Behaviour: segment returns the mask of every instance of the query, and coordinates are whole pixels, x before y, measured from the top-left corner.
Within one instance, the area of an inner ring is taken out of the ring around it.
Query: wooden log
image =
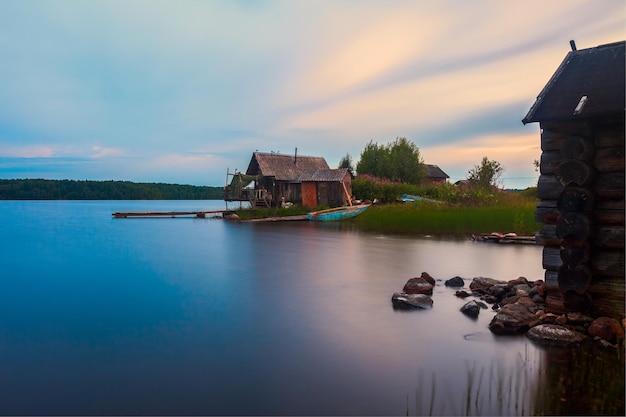
[[[564,160],[559,151],[543,151],[540,158],[540,173],[543,175],[554,175],[556,172],[559,164]]]
[[[567,186],[571,185],[576,186],[585,186],[591,184],[595,177],[593,168],[587,163],[577,160],[565,160],[558,165],[556,175],[562,185]]]
[[[560,120],[550,121],[544,121],[540,123],[540,127],[553,133],[562,135],[564,138],[570,136],[577,135],[592,138],[595,130],[593,125],[590,121],[584,120],[574,120],[572,119],[567,121]]]
[[[563,304],[566,310],[572,312],[579,312],[586,313],[590,311],[592,306],[592,300],[591,295],[587,293],[581,294],[571,290],[563,293]]]
[[[625,306],[625,300],[624,296],[626,289],[624,277],[618,278],[601,276],[595,275],[588,292],[591,296],[593,300],[593,304],[591,310],[592,317],[601,317],[603,316],[612,317],[620,321],[624,318]]]
[[[541,131],[541,148],[543,152],[550,151],[559,151],[562,145],[566,138],[564,134],[557,130],[552,130],[544,128]]]
[[[609,125],[598,128],[594,134],[594,143],[596,150],[603,148],[621,147],[623,150],[625,141],[625,133],[623,121],[622,122]]]
[[[535,212],[535,222],[548,223],[555,224],[558,220],[560,213],[557,207],[557,202],[554,200],[540,200],[537,205]]]
[[[598,199],[604,198],[607,199],[624,199],[624,171],[620,172],[608,173],[601,173],[597,175],[594,185],[594,193]]]
[[[611,209],[599,209],[597,208],[594,212],[594,222],[599,225],[624,225],[624,209],[613,210]]]
[[[562,239],[566,237],[570,237],[582,240],[586,239],[590,236],[591,230],[591,222],[588,216],[580,213],[572,212],[565,212],[567,213],[562,213],[557,222],[556,229],[556,236]]]
[[[581,136],[568,136],[565,140],[561,148],[561,154],[564,159],[573,159],[583,161],[591,161],[594,155],[594,148],[591,141]]]
[[[561,213],[570,212],[574,212],[588,214],[592,212],[594,205],[593,193],[589,190],[585,188],[573,186],[568,186],[562,192],[557,200],[557,208]]]
[[[564,303],[563,295],[558,289],[550,291],[550,290],[547,291],[546,302],[546,312],[559,315],[567,313]]]
[[[576,239],[568,238],[564,239],[560,248],[560,257],[563,263],[563,265],[571,268],[589,261],[591,249],[588,241]]]
[[[556,236],[556,224],[552,225],[553,224],[545,224],[542,228],[536,235],[536,243],[544,246],[548,245],[555,246],[559,247],[561,243],[561,238]]]
[[[564,264],[559,270],[557,279],[560,291],[564,292],[573,291],[581,295],[585,294],[589,287],[593,278],[593,273],[591,269],[585,265],[581,265],[571,268]]]
[[[625,254],[623,249],[595,249],[593,258],[591,260],[591,264],[595,272],[600,275],[619,278],[620,280],[624,281],[625,271]]]
[[[615,147],[598,149],[593,160],[593,167],[599,172],[623,172],[625,168],[625,160],[623,142],[621,147]]]
[[[546,200],[557,200],[560,194],[564,189],[564,187],[556,177],[552,175],[541,175],[539,178],[537,188],[537,195],[539,199]]]
[[[610,248],[617,249],[624,248],[625,242],[625,230],[624,226],[603,226],[595,228],[595,236],[593,240],[593,244],[601,248]]]
[[[544,246],[542,254],[542,267],[547,271],[559,271],[563,264],[562,259],[560,255],[560,246]]]

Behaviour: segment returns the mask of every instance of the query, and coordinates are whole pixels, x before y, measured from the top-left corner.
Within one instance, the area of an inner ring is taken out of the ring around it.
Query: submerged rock
[[[468,316],[473,318],[477,318],[479,314],[481,307],[477,301],[473,300],[472,300],[463,305],[460,310],[462,313]]]
[[[430,296],[423,294],[409,294],[402,292],[398,293],[394,293],[391,298],[392,304],[394,308],[403,309],[427,309],[432,308],[433,302],[432,298]]]
[[[528,338],[540,344],[551,346],[570,346],[579,344],[585,340],[588,337],[582,333],[568,329],[562,326],[554,324],[542,324],[531,328],[526,334]]]
[[[463,287],[465,284],[464,279],[458,276],[449,279],[444,282],[445,286],[454,287]]]
[[[434,285],[429,282],[423,277],[415,277],[417,278],[412,278],[408,280],[403,289],[403,292],[409,294],[423,294],[430,295],[432,294]]]
[[[524,333],[532,326],[539,322],[539,318],[524,305],[520,303],[506,304],[499,310],[493,318],[488,327],[493,333],[501,335],[512,335]]]

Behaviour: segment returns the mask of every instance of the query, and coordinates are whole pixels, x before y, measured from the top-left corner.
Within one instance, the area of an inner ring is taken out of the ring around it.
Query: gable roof
[[[304,170],[329,169],[328,165],[323,157],[297,156],[287,155],[272,153],[254,152],[245,175],[262,175],[268,177],[273,177],[277,180],[284,181],[297,181]]]
[[[625,107],[625,41],[621,41],[586,49],[570,51],[554,74],[540,93],[535,102],[522,122],[526,124],[532,122],[581,118],[587,118],[603,115],[623,114]]]
[[[450,177],[442,170],[436,165],[434,165],[426,164],[427,170],[427,178],[442,178],[446,179]]]
[[[299,178],[299,182],[341,182],[349,172],[347,168],[339,168],[337,169],[327,169],[307,170],[302,173]]]

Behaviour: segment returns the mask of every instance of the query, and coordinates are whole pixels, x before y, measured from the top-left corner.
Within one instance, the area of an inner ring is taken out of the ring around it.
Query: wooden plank
[[[220,214],[229,213],[233,210],[213,210],[211,211],[178,211],[156,212],[116,212],[111,215],[116,218],[143,217],[176,217],[187,216],[206,217],[207,214]]]

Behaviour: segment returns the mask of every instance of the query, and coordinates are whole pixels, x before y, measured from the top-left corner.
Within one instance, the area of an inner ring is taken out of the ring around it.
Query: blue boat
[[[360,205],[341,207],[318,211],[308,213],[307,216],[309,220],[318,221],[337,221],[346,219],[354,217],[360,214],[366,210],[369,206],[369,204]]]

